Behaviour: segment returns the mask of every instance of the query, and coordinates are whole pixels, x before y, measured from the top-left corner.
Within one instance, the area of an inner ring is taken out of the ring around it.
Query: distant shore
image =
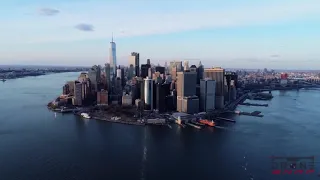
[[[81,68],[63,69],[12,69],[8,68],[10,69],[0,69],[0,79],[4,79],[5,80],[22,78],[35,76],[39,76],[58,73],[74,72],[78,72],[87,71],[87,69],[85,68]]]

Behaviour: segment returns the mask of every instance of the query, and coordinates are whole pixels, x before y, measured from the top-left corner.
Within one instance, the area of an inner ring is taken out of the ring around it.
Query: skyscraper
[[[131,80],[134,76],[134,65],[132,64],[130,64],[128,71],[128,76],[127,74],[128,80]]]
[[[194,97],[196,94],[196,86],[197,76],[196,72],[184,71],[186,72],[178,72],[177,75],[177,88],[176,86],[177,92],[177,111],[180,112],[184,112],[187,110],[183,107],[185,107],[189,104],[190,106],[188,107],[196,107],[193,105],[192,106],[188,103],[191,102],[196,102],[196,100],[194,100],[198,97]],[[188,110],[188,112],[192,112],[190,109]],[[184,101],[184,99],[187,99],[187,101]],[[197,100],[199,106],[199,99],[198,101]],[[195,103],[190,103],[192,104],[197,104]],[[196,108],[195,111],[197,111]]]
[[[197,70],[197,84],[200,84],[200,80],[203,79],[204,69],[203,65],[202,64],[200,60]]]
[[[135,52],[132,52],[130,57],[129,58],[129,65],[133,64],[132,65],[134,66],[135,70],[135,76],[139,76],[138,77],[140,76],[140,72],[139,68],[140,70],[139,63],[139,53]]]
[[[215,109],[215,96],[216,84],[215,80],[203,79],[205,80],[200,80],[200,111],[202,111],[206,112],[211,111]]]
[[[216,98],[215,107],[218,109],[224,108],[224,101],[225,87],[224,80],[225,70],[220,67],[214,67],[216,68],[204,69],[204,78],[208,78],[216,81],[216,93],[215,91]]]
[[[156,72],[160,72],[160,74],[165,74],[165,67],[157,66],[155,69]]]
[[[82,83],[81,83],[78,81],[74,81],[74,88],[75,86],[74,90],[73,105],[77,106],[81,106],[82,104]]]
[[[117,64],[116,57],[116,44],[113,40],[113,34],[112,36],[112,41],[110,42],[109,55],[109,60],[111,68],[111,73],[115,75],[116,75]]]
[[[107,89],[108,93],[111,93],[111,77],[110,79],[111,72],[111,68],[109,63],[106,63],[105,65],[105,69],[106,81]]]
[[[153,87],[154,85],[153,80],[148,77],[145,79],[144,80],[144,94],[145,108],[148,110],[153,110]]]
[[[170,62],[170,71],[172,67],[173,68],[175,66],[177,70],[177,72],[183,71],[182,70],[182,61],[174,61]]]
[[[100,74],[101,70],[99,66],[95,65],[89,70],[88,75],[88,76],[90,80],[92,86],[91,86],[93,91],[96,92],[99,90],[98,87],[98,82],[99,82],[101,77]]]
[[[185,97],[186,96],[192,96],[196,95],[196,73],[194,72],[190,72],[191,71],[187,72],[178,72],[177,75],[177,88],[176,86],[177,92],[177,96]]]
[[[141,70],[140,77],[145,78],[148,76],[149,68],[150,68],[152,67],[148,64],[142,64],[141,66]]]
[[[189,69],[189,62],[188,61],[184,61],[184,71],[188,71]]]

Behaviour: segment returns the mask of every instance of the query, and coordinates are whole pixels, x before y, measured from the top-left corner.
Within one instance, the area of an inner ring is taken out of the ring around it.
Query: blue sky
[[[0,8],[0,31],[0,64],[72,65],[82,65],[103,64],[108,61],[109,44],[112,32],[114,33],[117,49],[118,62],[124,65],[128,64],[128,55],[133,51],[139,52],[143,63],[148,57],[155,64],[173,60],[190,60],[190,64],[197,64],[200,59],[207,67],[218,66],[234,68],[261,68],[320,69],[320,0],[270,0],[266,1],[246,0],[200,0],[196,1],[182,0],[70,0],[11,0],[6,2],[2,2]]]

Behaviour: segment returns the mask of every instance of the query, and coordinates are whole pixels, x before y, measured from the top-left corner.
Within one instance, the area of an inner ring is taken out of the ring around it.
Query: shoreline
[[[22,76],[9,78],[0,78],[5,80],[7,80],[5,81],[12,80],[26,78],[31,77],[35,77],[48,75],[57,74],[64,73],[81,72],[83,71],[68,71],[66,72],[49,72],[41,74],[29,75]]]

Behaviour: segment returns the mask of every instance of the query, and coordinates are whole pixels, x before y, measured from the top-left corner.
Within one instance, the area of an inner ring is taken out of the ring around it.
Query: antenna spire
[[[112,43],[113,41],[113,31],[112,33]]]

